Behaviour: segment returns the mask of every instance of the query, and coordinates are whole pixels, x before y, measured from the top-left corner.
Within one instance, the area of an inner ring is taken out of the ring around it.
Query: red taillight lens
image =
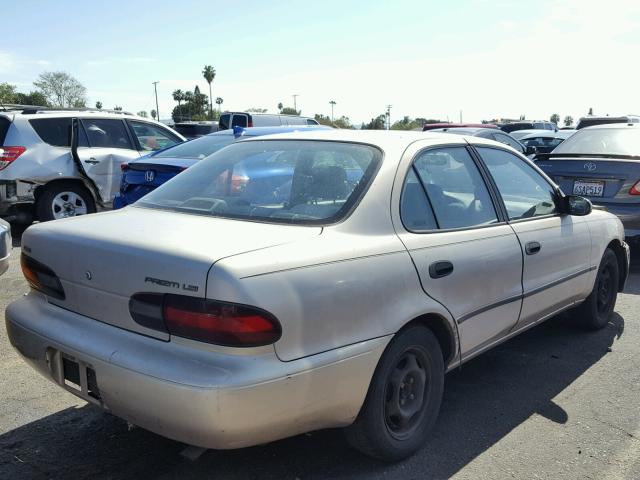
[[[21,256],[21,266],[23,274],[31,287],[47,295],[57,299],[65,300],[65,293],[59,279],[51,269],[23,253]]]
[[[121,163],[120,166],[122,172],[124,172],[128,170],[129,169],[129,165],[126,163]]]
[[[0,171],[7,167],[21,155],[26,151],[26,148],[21,146],[5,146],[0,148]]]
[[[629,194],[632,195],[640,195],[640,180],[633,185],[629,191]]]
[[[281,327],[279,323],[272,315],[265,311],[254,307],[177,295],[166,295],[164,300],[163,311],[164,322],[170,334],[215,344],[236,347],[253,347],[271,344],[277,341],[281,335]]]

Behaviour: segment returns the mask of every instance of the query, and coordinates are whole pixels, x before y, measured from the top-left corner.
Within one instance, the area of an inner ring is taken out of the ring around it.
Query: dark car
[[[497,141],[510,146],[519,152],[525,155],[531,155],[536,153],[536,149],[532,147],[526,147],[517,140],[508,134],[498,129],[482,128],[441,128],[433,131],[437,131],[460,135],[475,136]]]
[[[504,124],[499,128],[504,132],[509,133],[519,130],[532,129],[536,129],[549,130],[556,131],[558,128],[556,124],[548,121],[521,121],[517,122],[513,122]]]
[[[298,126],[296,127],[261,127],[247,128],[237,127],[232,130],[226,130],[207,135],[146,156],[121,166],[122,176],[119,193],[114,199],[113,208],[118,209],[133,203],[145,195],[196,163],[232,143],[242,138],[297,131],[303,129],[329,129],[325,126]],[[239,184],[244,180],[239,177],[232,181]]]
[[[422,130],[427,131],[436,130],[446,128],[478,128],[495,129],[499,129],[495,124],[490,124],[464,123],[428,123],[424,124]]]
[[[219,130],[232,129],[235,127],[263,127],[286,126],[302,126],[304,125],[315,126],[319,125],[318,121],[312,118],[292,115],[257,113],[241,112],[225,112],[220,116],[219,123]]]
[[[179,122],[174,125],[173,129],[189,140],[197,138],[218,131],[218,122],[212,121],[202,121],[200,122]]]
[[[605,206],[608,211],[617,215],[621,220],[625,228],[625,234],[628,239],[636,242],[640,241],[640,123],[600,125],[579,130],[548,154],[541,154],[536,157],[536,164],[550,176],[566,194],[573,194],[587,197],[595,204]]]

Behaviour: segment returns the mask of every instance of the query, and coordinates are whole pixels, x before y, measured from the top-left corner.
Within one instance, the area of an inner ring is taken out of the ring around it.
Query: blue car
[[[327,129],[331,127],[319,126],[291,126],[287,127],[239,127],[214,133],[155,152],[121,166],[122,176],[119,194],[115,198],[113,204],[114,209],[122,208],[135,202],[145,195],[196,163],[228,145],[243,138],[313,129]],[[290,185],[265,185],[265,191],[275,192],[275,196],[285,196],[289,194]],[[243,188],[247,176],[241,175],[231,181],[234,188]],[[260,177],[260,172],[251,172],[250,178]],[[283,172],[283,177],[291,178],[291,172]],[[265,179],[265,182],[277,182],[276,178]]]

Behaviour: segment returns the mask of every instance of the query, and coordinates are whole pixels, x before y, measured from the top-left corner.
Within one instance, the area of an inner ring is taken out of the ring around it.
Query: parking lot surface
[[[518,478],[539,479],[639,479],[640,471],[640,262],[634,261],[626,291],[618,297],[616,312],[605,330],[585,333],[571,324],[570,318],[560,317],[543,324],[477,358],[447,376],[442,412],[431,441],[415,456],[394,466],[375,462],[348,448],[339,431],[322,431],[248,449],[233,451],[206,451],[195,463],[184,460],[179,454],[186,446],[140,429],[130,430],[125,422],[79,400],[31,370],[11,348],[4,327],[4,310],[8,303],[28,290],[19,269],[18,239],[9,271],[0,278],[0,461],[0,479],[27,479],[72,478],[113,479],[145,478],[288,479],[330,478],[439,479]]]

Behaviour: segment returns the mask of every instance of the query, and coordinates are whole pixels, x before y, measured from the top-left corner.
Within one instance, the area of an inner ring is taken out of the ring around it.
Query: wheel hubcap
[[[598,279],[597,294],[597,305],[598,313],[604,313],[608,310],[614,293],[613,288],[613,281],[611,267],[607,266],[601,273]]]
[[[400,358],[390,375],[386,387],[385,418],[388,429],[395,437],[400,438],[408,436],[416,429],[420,422],[426,398],[428,379],[426,368],[426,358],[423,352],[408,350]]]
[[[55,196],[52,202],[52,210],[54,218],[58,219],[87,214],[87,207],[83,198],[74,192],[62,192]]]

